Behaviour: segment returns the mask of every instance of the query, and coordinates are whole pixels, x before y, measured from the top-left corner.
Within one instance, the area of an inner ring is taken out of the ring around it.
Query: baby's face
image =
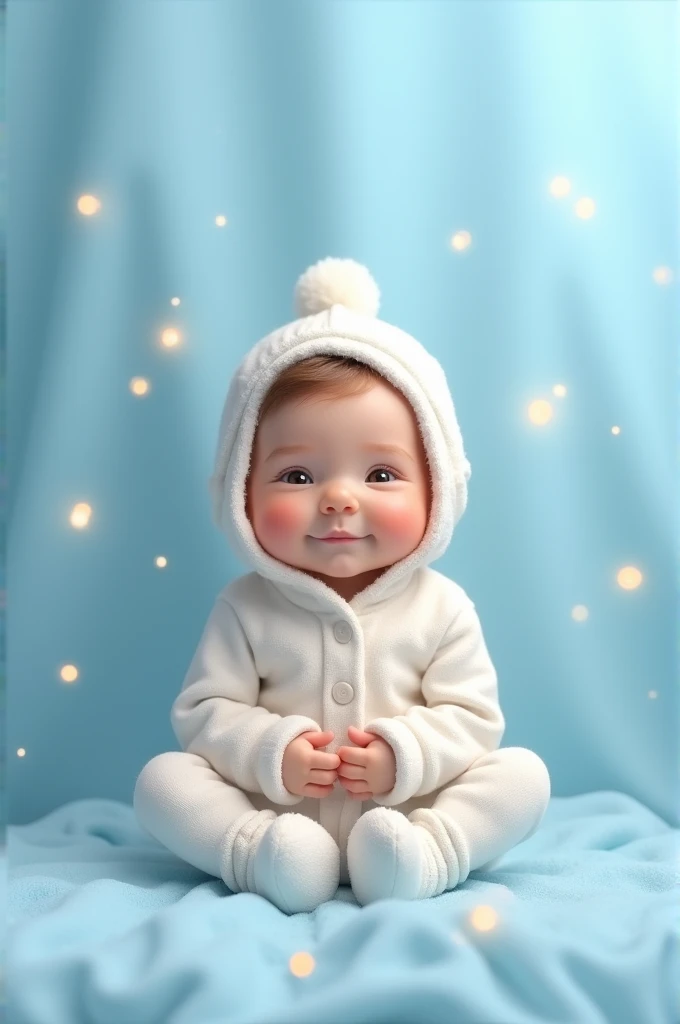
[[[389,385],[379,382],[360,396],[301,404],[287,404],[265,418],[258,426],[247,490],[247,513],[259,543],[273,557],[324,581],[348,599],[373,581],[383,569],[406,557],[419,545],[426,528],[430,504],[430,485],[426,458],[415,416],[407,399]],[[327,542],[320,539],[335,529],[343,530],[360,539],[344,542]],[[276,450],[284,446],[306,446],[300,450],[284,452]],[[401,450],[380,450],[379,445],[398,446]]]

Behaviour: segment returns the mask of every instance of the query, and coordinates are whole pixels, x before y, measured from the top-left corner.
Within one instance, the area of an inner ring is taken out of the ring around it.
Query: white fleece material
[[[460,586],[429,567],[416,569],[401,592],[367,612],[355,613],[350,604],[335,612],[329,609],[313,613],[282,596],[278,588],[255,572],[232,581],[218,596],[170,719],[184,750],[202,755],[223,777],[245,791],[263,794],[274,804],[293,805],[305,799],[288,793],[282,783],[282,759],[286,745],[302,732],[332,730],[336,737],[325,749],[331,751],[349,743],[346,729],[350,724],[382,736],[395,750],[397,769],[395,788],[373,800],[389,808],[433,792],[454,780],[483,753],[498,748],[505,726],[498,700],[497,681],[474,606]],[[334,699],[339,681],[350,685],[352,696],[346,704]],[[342,623],[352,630],[346,642],[336,639],[348,635],[338,628]]]
[[[248,793],[262,795],[257,807],[305,805],[342,845],[362,810],[338,784],[330,797],[318,802],[287,793],[282,780],[282,757],[288,742],[307,730],[333,730],[329,752],[348,744],[349,724],[383,737],[394,749],[397,764],[396,783],[391,792],[375,797],[374,803],[405,810],[458,778],[481,754],[498,749],[506,726],[498,701],[497,678],[473,603],[459,585],[428,565],[447,550],[454,528],[465,510],[470,470],[445,373],[435,358],[413,337],[386,322],[338,303],[273,331],[246,354],[232,378],[221,419],[214,470],[210,483],[215,523],[227,534],[235,552],[253,571],[230,582],[218,596],[172,712],[171,722],[183,750],[203,756],[224,779]],[[273,380],[291,364],[316,354],[350,356],[372,365],[407,397],[415,412],[425,448],[434,492],[430,517],[421,545],[348,602],[319,580],[270,556],[258,542],[246,514],[246,484],[259,408]]]
[[[520,747],[500,747],[506,723],[499,704],[498,682],[474,604],[460,585],[429,565],[445,552],[466,505],[470,472],[444,370],[413,337],[376,317],[379,293],[367,270],[350,261],[327,260],[305,272],[295,295],[303,317],[271,333],[245,355],[230,383],[222,415],[211,487],[214,519],[250,570],[230,582],[217,596],[181,688],[172,705],[171,721],[181,749],[157,754],[141,769],[132,803],[141,826],[179,857],[222,880],[231,890],[263,894],[287,913],[309,912],[355,875],[358,899],[364,905],[390,895],[420,899],[464,883],[472,869],[496,864],[503,853],[536,832],[550,799],[550,776],[538,754]],[[350,356],[375,368],[410,401],[421,432],[432,484],[432,505],[425,533],[416,550],[391,566],[349,602],[305,572],[270,556],[259,544],[246,514],[246,484],[259,408],[270,385],[286,367],[315,354]],[[287,744],[305,731],[333,731],[329,752],[349,744],[349,725],[383,737],[396,754],[396,780],[391,791],[364,801],[353,800],[338,781],[324,799],[292,795],[283,785],[282,763]]]

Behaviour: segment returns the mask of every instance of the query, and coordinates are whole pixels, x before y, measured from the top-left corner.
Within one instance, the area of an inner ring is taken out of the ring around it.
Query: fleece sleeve
[[[307,731],[322,731],[315,721],[303,715],[282,716],[257,705],[260,683],[251,647],[236,612],[230,603],[220,596],[215,603],[181,689],[171,708],[171,724],[183,750],[201,755],[226,780],[245,791],[260,793],[277,804],[290,805],[299,803],[305,798],[290,793],[283,784],[282,761],[286,746],[296,737]]]
[[[456,779],[480,756],[499,747],[506,726],[498,701],[497,677],[484,640],[480,623],[473,603],[469,602],[459,611],[447,630],[431,662],[424,673],[421,686],[425,706],[415,705],[402,715],[375,719],[365,726],[365,731],[379,735],[393,747],[396,760],[396,784],[390,792],[372,797],[376,803],[385,806],[396,806],[409,799],[426,795]]]

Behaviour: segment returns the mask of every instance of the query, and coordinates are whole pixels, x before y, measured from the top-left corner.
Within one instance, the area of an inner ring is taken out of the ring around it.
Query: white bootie
[[[340,872],[340,851],[332,837],[323,826],[304,815],[297,813],[276,814],[273,810],[256,811],[252,810],[239,817],[227,830],[222,848],[221,871],[226,885],[235,892],[247,891],[261,895],[287,914],[310,912],[334,897],[338,888]]]
[[[348,868],[352,889],[359,903],[365,905],[380,899],[393,898],[411,900],[428,898],[444,891],[452,880],[450,867],[436,838],[426,826],[412,823],[404,814],[391,808],[377,807],[362,815],[352,829],[348,838],[347,851]]]

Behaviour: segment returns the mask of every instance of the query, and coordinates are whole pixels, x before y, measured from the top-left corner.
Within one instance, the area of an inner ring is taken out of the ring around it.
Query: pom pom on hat
[[[357,312],[376,317],[380,306],[380,292],[375,281],[366,267],[350,259],[342,259],[329,257],[308,268],[299,278],[295,287],[295,308],[298,316],[303,317],[319,313],[337,303]]]

